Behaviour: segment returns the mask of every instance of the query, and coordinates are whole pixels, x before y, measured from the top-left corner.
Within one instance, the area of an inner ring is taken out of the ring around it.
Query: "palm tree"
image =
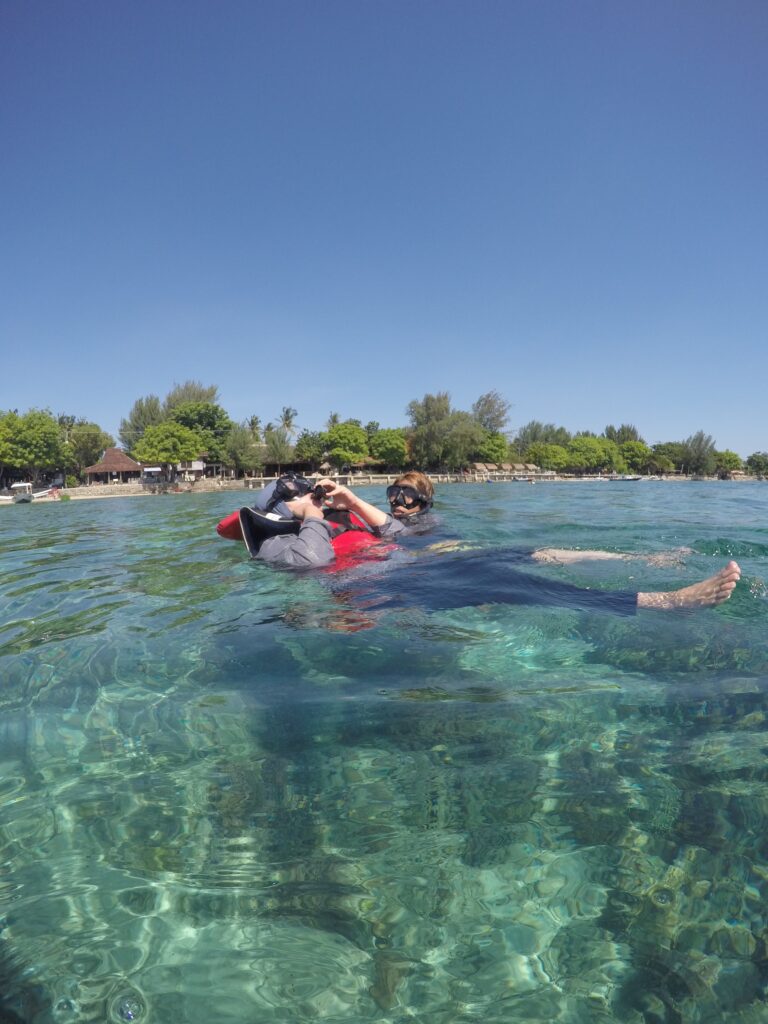
[[[282,409],[279,420],[279,425],[281,429],[285,431],[287,436],[290,438],[295,431],[295,419],[297,415],[297,410],[287,406]]]
[[[336,426],[340,423],[340,418],[339,414],[335,412],[330,412],[326,425],[326,430],[329,430]]]

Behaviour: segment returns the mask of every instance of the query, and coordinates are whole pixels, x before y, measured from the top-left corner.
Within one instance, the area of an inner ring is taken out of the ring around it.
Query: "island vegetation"
[[[718,450],[714,439],[702,430],[684,439],[648,445],[634,424],[608,425],[600,434],[584,429],[571,434],[565,427],[533,420],[513,432],[508,429],[510,403],[494,389],[480,396],[468,411],[454,408],[447,392],[428,394],[407,404],[405,424],[385,427],[331,412],[323,430],[298,429],[298,410],[286,405],[273,420],[265,422],[256,414],[241,422],[234,421],[219,402],[218,387],[190,381],[174,386],[163,400],[152,394],[137,399],[120,424],[118,443],[138,463],[168,466],[197,459],[240,475],[258,475],[266,469],[300,464],[312,471],[323,468],[339,471],[352,467],[398,471],[411,465],[430,471],[456,472],[479,463],[498,466],[533,465],[544,471],[577,475],[616,474],[711,476],[727,477],[738,471],[760,477],[768,476],[768,452],[758,450],[744,460],[734,451]],[[69,487],[85,481],[85,473],[116,440],[98,425],[83,417],[34,409],[0,412],[0,486],[20,477],[43,480],[59,476]]]

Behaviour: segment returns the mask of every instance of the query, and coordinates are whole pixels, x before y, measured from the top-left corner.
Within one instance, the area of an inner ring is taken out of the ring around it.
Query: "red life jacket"
[[[366,557],[384,557],[395,546],[386,543],[370,531],[362,520],[353,513],[340,510],[328,510],[324,518],[332,528],[331,544],[337,559],[330,568],[337,569],[354,563]],[[224,539],[243,540],[239,509],[221,520],[216,527],[217,533]],[[367,550],[377,547],[378,551]]]

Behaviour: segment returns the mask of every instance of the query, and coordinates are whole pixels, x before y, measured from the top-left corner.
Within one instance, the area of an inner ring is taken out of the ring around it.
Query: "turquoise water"
[[[312,1021],[444,1024],[530,1022],[764,1022],[768,981],[767,693],[768,484],[641,484],[451,486],[438,495],[443,526],[431,541],[455,536],[485,547],[591,547],[649,553],[692,545],[693,552],[667,566],[635,561],[532,568],[533,575],[599,589],[668,589],[702,578],[736,556],[745,575],[733,599],[721,609],[679,614],[646,612],[632,616],[483,603],[482,560],[416,550],[358,568],[349,576],[289,574],[246,561],[242,547],[216,538],[214,524],[237,504],[238,495],[187,495],[10,507],[0,510],[0,794],[0,1020],[60,1024],[133,1020],[158,1024],[301,1024]],[[408,577],[439,571],[450,587],[454,565],[469,604],[441,612],[408,604]],[[377,608],[376,587],[400,576],[401,608]]]

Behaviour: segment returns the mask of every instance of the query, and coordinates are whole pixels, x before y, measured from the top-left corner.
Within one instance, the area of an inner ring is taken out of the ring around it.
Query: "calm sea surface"
[[[425,551],[424,540],[346,573],[290,574],[247,561],[243,546],[217,538],[214,524],[238,504],[240,494],[186,495],[0,508],[0,1021],[51,1024],[139,1021],[149,1024],[285,1024],[585,1022],[763,1024],[768,1017],[768,645],[768,485],[643,483],[444,486],[437,501],[442,523],[429,542],[460,538],[486,552]],[[492,552],[545,545],[653,554],[686,546],[694,550],[665,566],[638,561],[516,568],[536,577],[601,590],[670,589],[705,577],[735,556],[745,573],[733,599],[719,610],[639,615],[506,604],[497,579],[487,602]],[[397,592],[397,606],[376,597]]]

